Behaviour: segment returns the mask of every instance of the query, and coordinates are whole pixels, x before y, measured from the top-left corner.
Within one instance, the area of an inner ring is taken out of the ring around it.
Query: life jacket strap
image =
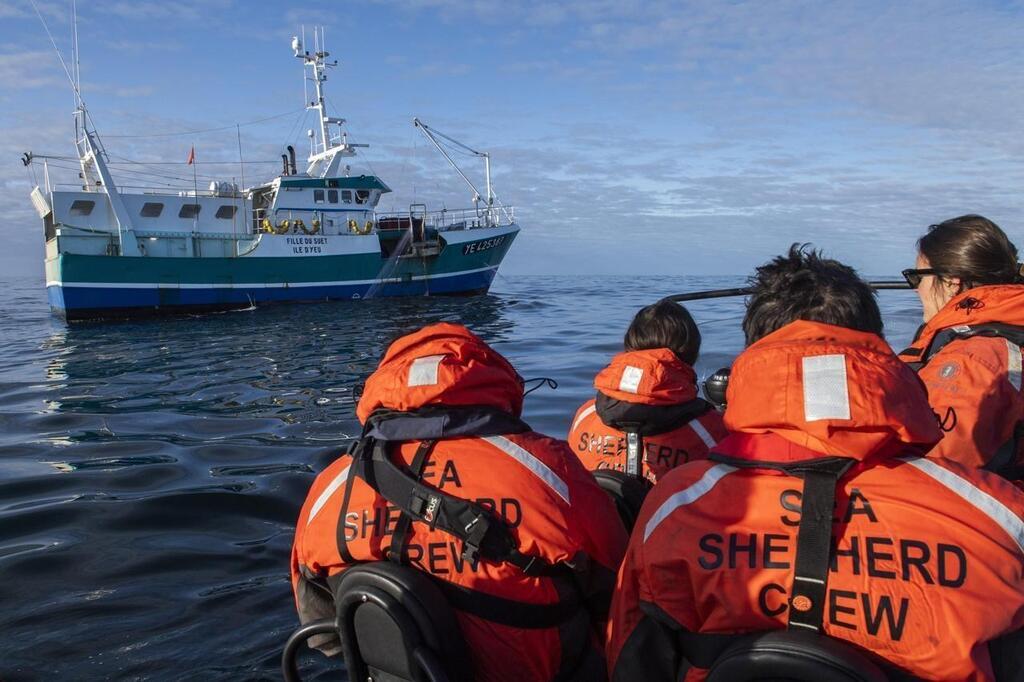
[[[454,496],[420,482],[390,461],[384,441],[369,440],[373,442],[360,450],[361,459],[354,464],[353,474],[362,479],[379,494],[413,520],[425,523],[432,529],[439,529],[461,540],[463,544],[462,558],[475,570],[481,559],[512,564],[531,577],[562,573],[571,574],[571,569],[563,564],[553,564],[538,556],[525,555],[518,550],[517,544],[507,523],[490,510],[474,502]]]
[[[853,463],[852,459],[831,458],[802,468],[804,487],[802,496],[800,521],[798,531],[793,584],[789,604],[788,629],[802,628],[820,632],[822,627],[829,573],[829,563],[833,532],[833,518],[838,480]]]
[[[639,477],[643,477],[643,437],[635,430],[626,429],[625,433],[626,437],[626,449],[627,453],[625,471],[627,474]]]
[[[407,536],[411,527],[412,517],[403,511],[397,521],[393,534],[388,556],[392,562],[401,563],[402,553]],[[410,466],[410,473],[416,481],[420,481],[427,462],[436,442],[435,440],[424,440],[420,444]]]
[[[855,463],[854,459],[839,457],[824,457],[796,463],[746,460],[712,453],[709,459],[748,469],[764,468],[778,470],[792,476],[801,477],[804,481],[794,569],[794,580],[790,593],[788,616],[788,628],[821,631],[829,573],[829,564],[833,533],[832,521],[839,478]]]
[[[1024,327],[999,323],[987,323],[974,325],[957,325],[943,329],[935,334],[926,348],[920,349],[911,347],[900,352],[900,356],[916,356],[919,360],[909,363],[917,372],[948,344],[956,340],[971,338],[977,336],[1003,338],[1018,346],[1024,346]]]
[[[349,550],[346,535],[347,530],[345,522],[351,498],[352,484],[355,477],[350,474],[346,481],[336,531],[336,544],[341,558],[347,565],[356,563],[355,559]],[[366,445],[365,436],[366,431],[364,427],[363,437],[348,447],[346,453],[353,458],[350,471],[354,471],[359,463],[359,451]]]

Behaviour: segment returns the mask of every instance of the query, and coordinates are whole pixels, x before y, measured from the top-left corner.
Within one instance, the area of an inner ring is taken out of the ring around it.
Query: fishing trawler
[[[501,204],[492,191],[489,154],[476,151],[414,119],[414,123],[471,188],[473,208],[429,210],[427,204],[411,204],[406,212],[378,212],[378,201],[392,189],[377,175],[352,175],[345,161],[364,145],[350,143],[343,127],[345,120],[328,114],[323,93],[327,70],[338,65],[328,59],[321,30],[315,33],[313,52],[304,49],[301,38],[292,38],[292,49],[315,86],[315,98],[305,107],[316,112],[318,128],[309,131],[310,151],[304,171],[297,168],[294,147],[288,146],[278,177],[244,189],[229,181],[211,181],[207,189],[119,188],[112,175],[109,157],[81,98],[78,79],[68,73],[76,94],[75,127],[80,182],[71,187],[51,185],[47,158],[26,153],[23,163],[44,162],[44,182],[32,190],[31,199],[44,225],[46,283],[51,310],[71,320],[245,308],[271,302],[486,293],[519,229],[512,208]],[[453,145],[483,161],[487,188],[483,196],[445,150]]]

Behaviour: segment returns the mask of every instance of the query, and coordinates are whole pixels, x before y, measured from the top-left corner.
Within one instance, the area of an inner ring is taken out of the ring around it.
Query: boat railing
[[[161,188],[150,186],[123,185],[119,183],[116,188],[119,193],[186,197],[208,197],[241,199],[243,195],[242,191],[232,192],[226,192],[221,190],[198,189],[179,187],[171,187]],[[56,183],[51,185],[51,189],[55,191],[82,192],[102,192],[102,188],[87,185],[71,183]]]
[[[378,212],[374,215],[379,228],[382,221],[386,224],[393,221],[397,225],[408,225],[411,219],[418,221],[422,220],[426,226],[441,231],[449,231],[497,226],[514,222],[514,208],[510,206],[505,206],[505,213],[501,213],[498,209],[477,209],[473,208],[457,209],[443,209],[432,211],[425,211],[420,204],[406,211]],[[507,216],[507,220],[502,223],[501,216]]]

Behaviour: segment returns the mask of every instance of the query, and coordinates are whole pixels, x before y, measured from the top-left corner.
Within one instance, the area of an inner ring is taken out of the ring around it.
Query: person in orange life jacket
[[[394,341],[367,382],[356,411],[365,431],[354,453],[341,456],[315,479],[298,519],[291,560],[291,576],[300,620],[304,623],[335,616],[331,590],[347,567],[357,563],[391,559],[432,574],[457,613],[477,680],[595,679],[604,676],[603,631],[617,568],[628,540],[610,500],[563,442],[536,433],[520,419],[523,401],[522,380],[509,362],[463,326],[444,323],[431,325]],[[418,509],[390,497],[382,482],[397,477],[418,484],[430,502]],[[467,525],[487,531],[478,539],[466,527],[445,520],[469,500],[479,522]],[[330,656],[340,651],[337,638],[310,641]]]
[[[893,671],[934,680],[1003,680],[1024,670],[1024,647],[1019,646],[1024,609],[1024,495],[1000,476],[947,460],[922,456],[942,438],[921,382],[882,340],[882,321],[872,290],[848,267],[798,247],[757,270],[743,326],[748,346],[733,364],[725,418],[730,433],[705,461],[691,462],[666,473],[645,500],[621,569],[609,625],[608,657],[612,680],[699,680],[740,633],[789,629],[823,634],[846,642]]]
[[[725,434],[721,416],[711,404],[699,398],[693,366],[699,354],[701,338],[697,325],[684,307],[674,302],[662,301],[639,310],[631,323],[624,338],[625,352],[618,354],[595,378],[596,398],[581,405],[573,420],[568,437],[569,445],[589,470],[610,469],[646,476],[652,483],[670,469],[685,462],[706,457],[707,453]]]
[[[1024,294],[1016,248],[996,224],[982,216],[966,215],[932,226],[919,241],[915,268],[903,272],[922,300],[925,324],[919,329],[913,345],[899,355],[917,369],[928,389],[929,400],[946,436],[932,453],[999,473],[1014,480],[1023,477],[1021,431],[1024,420],[1024,395],[1022,391],[1022,346],[1024,342]]]

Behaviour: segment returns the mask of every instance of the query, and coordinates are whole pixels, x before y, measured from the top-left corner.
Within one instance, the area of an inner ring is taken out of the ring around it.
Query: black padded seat
[[[612,469],[598,469],[592,473],[599,486],[612,497],[619,515],[627,531],[631,532],[639,514],[642,504],[652,485],[647,479]]]
[[[810,631],[781,630],[753,635],[743,639],[730,646],[717,658],[708,675],[707,682],[887,682],[888,677],[877,664],[848,644]]]
[[[332,586],[337,607],[337,624],[349,678],[355,680],[373,679],[377,682],[459,682],[472,680],[472,670],[467,648],[454,612],[431,577],[419,570],[391,562],[380,561],[354,566],[343,572]]]

